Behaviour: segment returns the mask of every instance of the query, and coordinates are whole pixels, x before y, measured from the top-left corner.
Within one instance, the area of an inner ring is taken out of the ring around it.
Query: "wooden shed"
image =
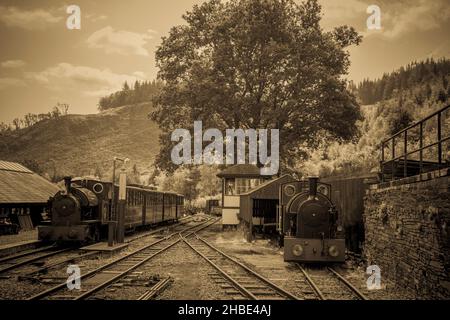
[[[331,198],[339,213],[339,219],[345,230],[346,236],[346,247],[353,252],[359,252],[364,240],[364,227],[362,217],[364,210],[364,196],[369,186],[368,182],[377,182],[377,174],[361,174],[356,176],[350,177],[340,176],[342,177],[328,177],[321,180],[323,182],[330,184],[332,192]]]
[[[253,233],[257,231],[265,233],[266,232],[276,232],[276,223],[277,207],[279,203],[279,189],[281,184],[296,180],[291,176],[287,174],[275,179],[270,180],[247,192],[240,195],[240,205],[239,216],[248,232],[247,237],[250,241],[253,237]]]

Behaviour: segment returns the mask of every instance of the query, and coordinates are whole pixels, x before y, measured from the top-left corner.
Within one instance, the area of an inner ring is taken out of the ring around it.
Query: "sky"
[[[183,23],[182,14],[191,9],[194,4],[200,4],[204,0],[103,0],[99,1],[77,0],[70,2],[55,0],[0,0],[0,121],[10,123],[15,117],[22,117],[27,113],[41,113],[50,111],[57,102],[70,104],[70,113],[79,114],[96,113],[99,98],[120,89],[124,81],[155,80],[158,71],[155,65],[154,54],[163,36],[167,35],[171,27]],[[320,0],[323,10],[322,26],[325,31],[344,24],[352,26],[364,37],[361,45],[349,48],[351,64],[347,78],[357,83],[364,78],[375,79],[412,61],[430,58],[450,57],[450,0]],[[78,5],[81,11],[81,29],[67,29],[66,22],[70,15],[66,11],[69,5]],[[381,13],[381,30],[368,30],[366,21],[371,14],[366,9],[373,4],[378,5]]]

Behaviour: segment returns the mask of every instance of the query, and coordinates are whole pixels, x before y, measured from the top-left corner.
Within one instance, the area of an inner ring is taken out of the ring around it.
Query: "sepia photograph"
[[[285,305],[295,310],[314,301],[316,307],[334,301],[358,303],[450,300],[450,2],[446,0],[143,0],[120,1],[0,0],[0,303],[53,304],[75,300],[120,303],[140,300],[184,319],[254,317],[275,318]]]

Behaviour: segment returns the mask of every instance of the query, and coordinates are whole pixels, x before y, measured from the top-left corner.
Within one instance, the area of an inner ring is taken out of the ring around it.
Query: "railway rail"
[[[37,269],[31,271],[27,270],[23,273],[19,274],[19,278],[23,280],[28,278],[32,278],[39,274],[47,272],[51,269],[72,262],[78,261],[82,259],[94,256],[99,254],[99,251],[95,251],[87,253],[77,250],[80,248],[59,248],[55,245],[51,245],[5,257],[0,260],[0,275],[7,273],[10,275],[18,275],[10,272],[14,271],[15,272],[22,267],[35,266]],[[146,237],[148,237],[159,233],[165,229],[176,226],[181,226],[191,221],[191,217],[183,217],[178,223],[158,228],[154,230],[133,236],[129,238],[124,242],[131,243]],[[65,258],[55,261],[49,260],[60,254],[64,254]]]
[[[195,232],[190,235],[182,237],[183,240],[187,245],[216,269],[217,273],[211,274],[211,276],[221,287],[225,289],[227,294],[231,295],[233,299],[245,299],[258,300],[262,299],[277,300],[298,300],[298,297],[278,286],[263,276],[228,255],[197,235]]]
[[[16,269],[23,266],[38,262],[44,259],[49,258],[54,256],[68,251],[73,250],[73,248],[65,248],[61,249],[53,246],[49,246],[51,247],[47,247],[34,250],[25,253],[7,257],[1,260],[0,261],[0,274]]]
[[[337,300],[341,299],[350,300],[367,300],[369,299],[346,279],[334,269],[332,267],[328,267],[319,269],[306,269],[300,264],[296,263],[296,265],[304,276],[306,282],[313,291],[317,299],[322,300]]]
[[[47,251],[55,247],[53,246],[55,245],[48,245],[50,246],[40,247],[35,249],[29,250],[23,251],[25,252],[20,252],[15,254],[9,255],[5,257],[0,258],[0,263],[8,262],[8,261],[12,260],[17,259],[31,255],[44,251]]]
[[[177,244],[183,239],[177,235],[194,229],[197,231],[201,230],[216,222],[219,219],[211,219],[209,218],[195,225],[186,227],[181,230],[175,230],[169,235],[161,239],[155,241],[143,247],[129,253],[95,269],[81,275],[79,280],[82,280],[82,288],[79,290],[68,290],[66,286],[66,282],[62,283],[32,296],[28,300],[46,299],[55,300],[73,300],[88,299],[97,292],[111,285],[144,264],[149,262],[153,258]]]
[[[159,233],[163,230],[174,226],[181,226],[185,224],[190,222],[192,220],[192,216],[185,216],[187,217],[180,218],[177,223],[161,227],[151,231],[145,232],[135,235],[132,236],[125,240],[126,243],[128,243]]]

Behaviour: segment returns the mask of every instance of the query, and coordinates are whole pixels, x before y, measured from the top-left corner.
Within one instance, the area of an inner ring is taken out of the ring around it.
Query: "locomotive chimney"
[[[308,177],[309,183],[309,197],[311,198],[315,198],[317,194],[317,190],[318,182],[319,178],[316,176],[311,176],[313,177]]]
[[[64,181],[67,194],[69,194],[71,189],[71,179],[73,179],[69,176],[65,176],[67,177],[64,177]]]

